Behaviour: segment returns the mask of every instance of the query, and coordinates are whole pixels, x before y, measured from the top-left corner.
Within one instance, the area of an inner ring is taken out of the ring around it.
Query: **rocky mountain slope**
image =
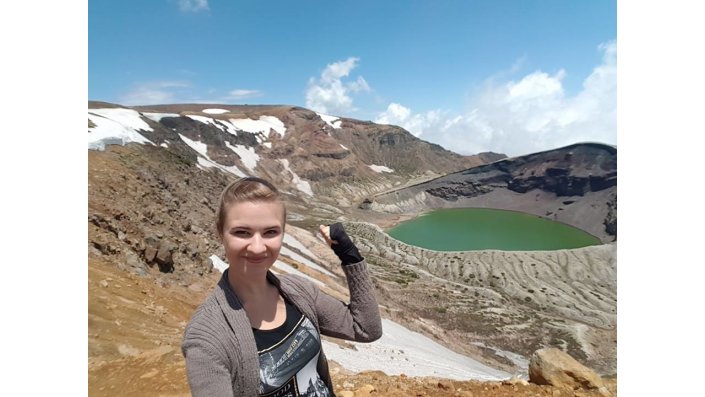
[[[196,153],[185,151],[185,155],[205,166],[210,161],[225,167],[235,175],[255,173],[273,180],[280,186],[291,185],[304,194],[330,197],[330,202],[339,205],[360,195],[374,193],[417,177],[436,176],[478,165],[503,157],[492,152],[471,156],[462,156],[421,140],[399,127],[319,114],[303,108],[285,106],[161,105],[128,109],[90,102],[89,107],[89,124],[119,117],[131,118],[144,137],[157,146],[189,146],[197,151],[201,160],[197,160]],[[342,184],[347,187],[341,192],[335,187]]]
[[[346,224],[369,259],[384,317],[429,337],[451,349],[513,374],[526,374],[527,356],[537,347],[557,345],[606,375],[616,372],[616,244],[547,253],[433,253],[398,243],[380,230],[410,215],[374,206],[396,205],[385,199],[385,192],[417,188],[421,183],[447,175],[476,172],[474,166],[494,167],[503,156],[490,153],[463,157],[420,140],[400,128],[329,116],[290,106],[169,105],[131,108],[91,101],[88,111],[89,146],[88,175],[89,390],[91,395],[139,395],[147,390],[156,395],[187,395],[179,342],[185,323],[219,277],[218,264],[225,257],[212,227],[218,195],[225,185],[240,175],[257,175],[271,179],[285,192],[289,211],[286,241],[275,271],[300,274],[316,281],[328,293],[345,300],[343,276],[330,250],[315,235],[315,226],[337,220],[363,222]],[[541,187],[522,193],[509,190],[507,181],[488,195],[509,191],[543,211],[563,199]],[[575,200],[570,208],[585,208],[587,201]],[[596,217],[585,223],[603,225],[603,218]],[[365,210],[358,207],[365,199],[372,202]],[[570,160],[562,165],[570,170]]]

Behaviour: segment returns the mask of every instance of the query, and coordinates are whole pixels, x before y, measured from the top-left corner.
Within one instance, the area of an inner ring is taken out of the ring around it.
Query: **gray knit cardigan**
[[[226,270],[213,292],[195,312],[185,330],[181,351],[185,357],[188,379],[193,396],[258,396],[259,384],[259,360],[255,341],[249,320],[240,302],[228,283]],[[346,276],[350,293],[350,303],[346,304],[322,292],[310,281],[295,275],[277,276],[268,271],[267,277],[279,290],[281,295],[287,299],[314,324],[320,334],[347,340],[362,342],[373,342],[382,336],[381,320],[372,282],[367,271],[367,266],[364,260],[358,263],[342,267]],[[326,358],[321,349],[317,367],[319,374],[333,396],[334,392]]]

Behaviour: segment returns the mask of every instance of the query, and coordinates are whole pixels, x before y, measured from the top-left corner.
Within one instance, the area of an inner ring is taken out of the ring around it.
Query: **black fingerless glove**
[[[337,241],[339,244],[332,244],[331,248],[341,261],[344,266],[347,265],[357,263],[363,260],[363,258],[350,238],[345,231],[342,224],[338,222],[330,225],[330,236],[331,240]]]

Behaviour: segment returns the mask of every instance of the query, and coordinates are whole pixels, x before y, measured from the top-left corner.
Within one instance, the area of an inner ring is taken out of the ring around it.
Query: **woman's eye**
[[[278,230],[268,230],[265,234],[265,235],[270,236],[276,236],[280,233],[279,232]]]
[[[237,230],[231,233],[234,234],[232,235],[239,237],[245,237],[249,236],[249,232],[248,232],[244,230]]]

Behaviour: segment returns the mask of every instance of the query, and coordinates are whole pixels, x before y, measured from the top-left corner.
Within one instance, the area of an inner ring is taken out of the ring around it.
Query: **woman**
[[[382,335],[381,320],[372,282],[366,268],[366,264],[340,223],[319,227],[320,233],[339,258],[349,286],[351,304],[346,304],[323,293],[310,281],[294,275],[276,276],[269,270],[278,258],[284,234],[286,211],[281,195],[272,184],[260,178],[248,177],[232,183],[221,194],[216,225],[228,259],[229,265],[215,289],[194,314],[185,331],[182,348],[186,363],[189,382],[193,396],[335,396],[325,356],[321,348],[320,334],[361,342],[372,342]]]

